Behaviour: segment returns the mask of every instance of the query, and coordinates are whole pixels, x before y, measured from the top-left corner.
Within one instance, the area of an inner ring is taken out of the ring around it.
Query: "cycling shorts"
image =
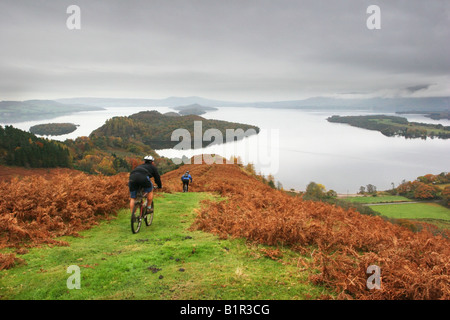
[[[140,176],[138,176],[130,178],[129,183],[130,198],[136,199],[135,198],[137,197],[137,193],[140,188],[143,188],[144,192],[147,193],[152,191],[153,189],[153,185],[149,177],[148,176],[144,177]]]

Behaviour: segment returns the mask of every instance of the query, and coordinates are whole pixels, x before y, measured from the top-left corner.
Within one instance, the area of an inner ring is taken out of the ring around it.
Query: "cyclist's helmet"
[[[187,174],[189,174],[189,171],[186,171]]]
[[[154,160],[153,156],[149,155],[144,157],[145,162],[153,162]]]

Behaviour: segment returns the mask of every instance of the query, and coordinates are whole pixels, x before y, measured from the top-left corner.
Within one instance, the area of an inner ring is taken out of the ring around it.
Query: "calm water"
[[[337,112],[333,111],[282,110],[227,107],[202,115],[206,118],[223,120],[257,125],[262,129],[259,135],[249,137],[241,141],[208,147],[203,150],[156,150],[160,155],[172,158],[184,155],[189,157],[202,152],[219,154],[227,158],[233,155],[239,156],[245,164],[249,162],[254,164],[257,171],[266,175],[271,174],[287,189],[304,190],[307,184],[312,181],[323,184],[328,189],[333,189],[340,193],[356,193],[361,185],[374,184],[378,190],[390,189],[393,182],[397,186],[403,179],[412,180],[418,176],[430,173],[436,174],[445,171],[449,171],[450,157],[450,140],[431,139],[423,140],[416,139],[410,140],[400,137],[385,137],[379,132],[356,128],[343,124],[330,123],[325,119]],[[81,126],[74,132],[55,139],[62,140],[90,134],[94,130],[104,124],[106,120],[114,116],[125,116],[147,109],[131,107],[129,108],[111,108],[101,111],[85,112],[50,120],[24,122],[13,124],[17,128],[28,130],[32,125],[51,122],[71,122]],[[403,115],[411,121],[450,124],[447,120],[437,121],[418,115]],[[362,115],[370,113],[363,111],[340,111],[339,115]],[[174,111],[167,107],[149,108],[163,112]]]

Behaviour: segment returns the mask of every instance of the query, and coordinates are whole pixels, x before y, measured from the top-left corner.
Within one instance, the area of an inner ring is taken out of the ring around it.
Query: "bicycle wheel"
[[[141,227],[142,222],[141,215],[142,205],[141,207],[141,202],[137,203],[136,202],[132,213],[131,214],[131,227],[133,234],[138,233]]]
[[[146,212],[144,219],[147,226],[150,226],[152,224],[154,212],[154,204],[152,200],[151,207],[153,210],[150,212]]]

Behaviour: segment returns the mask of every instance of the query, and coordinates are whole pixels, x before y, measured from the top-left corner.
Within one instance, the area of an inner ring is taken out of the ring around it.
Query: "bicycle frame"
[[[147,197],[148,193],[144,193],[141,188],[137,193],[137,197],[136,197],[133,210],[131,213],[131,228],[133,233],[138,233],[142,224],[142,220],[144,220],[147,226],[151,226],[153,219],[153,210],[149,214],[147,211],[148,200]],[[153,200],[151,206],[153,208]],[[137,214],[137,210],[139,210],[139,214]]]

